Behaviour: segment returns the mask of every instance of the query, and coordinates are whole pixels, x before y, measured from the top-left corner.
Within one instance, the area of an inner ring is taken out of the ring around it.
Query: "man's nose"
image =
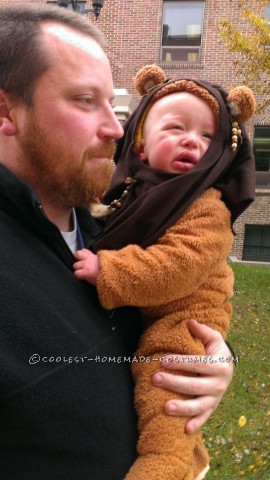
[[[102,138],[113,139],[117,139],[122,137],[124,133],[123,127],[117,118],[112,108],[110,106],[104,113],[103,119],[100,125],[99,130],[99,136]]]

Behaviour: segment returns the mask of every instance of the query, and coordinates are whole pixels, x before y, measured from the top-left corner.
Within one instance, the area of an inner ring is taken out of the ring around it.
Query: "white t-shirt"
[[[61,231],[61,233],[63,237],[73,254],[79,249],[78,240],[78,230],[75,209],[73,208],[71,213],[72,217],[72,221],[74,228],[72,231],[68,231],[68,232]]]

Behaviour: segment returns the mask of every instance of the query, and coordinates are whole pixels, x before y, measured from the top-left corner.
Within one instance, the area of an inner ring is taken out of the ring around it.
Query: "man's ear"
[[[139,149],[138,153],[140,160],[145,161],[147,161],[147,156],[145,152],[145,143],[143,139],[142,139]]]
[[[12,103],[7,93],[2,89],[0,89],[0,133],[1,133],[6,136],[11,136],[16,134],[17,132],[17,128],[13,118],[12,119],[11,111],[12,107]]]

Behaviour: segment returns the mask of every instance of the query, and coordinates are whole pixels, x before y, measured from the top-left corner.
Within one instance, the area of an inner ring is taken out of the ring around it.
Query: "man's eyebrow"
[[[97,84],[89,82],[85,82],[85,83],[78,84],[74,83],[74,85],[70,86],[70,89],[73,90],[80,90],[85,91],[86,94],[87,92],[87,90],[91,90],[92,92],[98,96],[102,95],[102,89]],[[116,96],[117,95],[113,94],[109,97],[109,102],[113,103],[115,100]]]

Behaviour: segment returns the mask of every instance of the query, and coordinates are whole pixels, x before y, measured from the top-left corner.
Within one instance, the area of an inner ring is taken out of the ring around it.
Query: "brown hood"
[[[138,182],[131,187],[120,208],[110,215],[106,224],[103,236],[94,245],[95,251],[102,249],[119,249],[130,243],[134,243],[146,247],[152,244],[171,226],[178,220],[192,202],[208,188],[213,187],[221,191],[223,200],[231,212],[232,222],[248,207],[255,197],[255,162],[252,148],[244,126],[240,125],[242,138],[236,150],[232,150],[232,125],[233,121],[226,103],[227,93],[220,87],[205,81],[192,81],[207,90],[217,101],[220,107],[220,122],[216,133],[206,153],[197,165],[185,174],[170,174],[156,169],[150,168],[140,160],[134,150],[134,144],[137,125],[145,108],[155,94],[166,84],[174,83],[176,80],[168,80],[151,90],[149,94],[144,96],[139,105],[126,123],[124,137],[119,141],[115,159],[117,165],[110,189],[105,198],[105,202],[109,203],[116,199],[120,198],[126,188],[125,182],[127,177],[132,177]]]

